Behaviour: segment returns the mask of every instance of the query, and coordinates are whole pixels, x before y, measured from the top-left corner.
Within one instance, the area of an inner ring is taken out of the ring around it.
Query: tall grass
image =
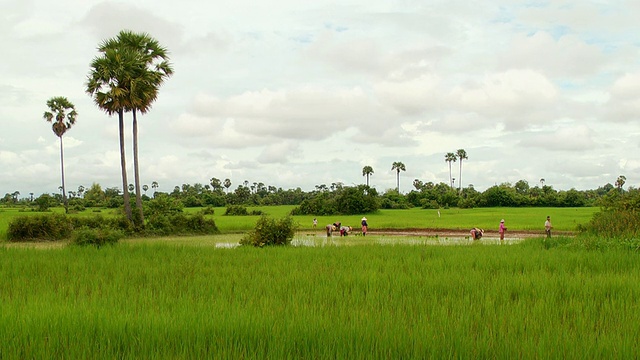
[[[541,240],[532,240],[516,246],[429,247],[425,246],[366,246],[307,248],[227,249],[130,243],[100,249],[75,247],[45,250],[0,247],[0,358],[331,358],[600,358],[604,357],[635,358],[640,350],[637,343],[640,260],[638,253],[620,251],[584,252],[561,248],[543,249]]]

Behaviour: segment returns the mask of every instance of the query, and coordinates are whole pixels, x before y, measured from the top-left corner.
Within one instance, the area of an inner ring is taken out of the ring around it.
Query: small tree
[[[291,243],[297,227],[293,220],[290,216],[285,217],[278,220],[263,215],[258,220],[254,229],[244,236],[240,241],[240,245],[251,245],[256,247],[260,247],[272,245],[288,245]]]

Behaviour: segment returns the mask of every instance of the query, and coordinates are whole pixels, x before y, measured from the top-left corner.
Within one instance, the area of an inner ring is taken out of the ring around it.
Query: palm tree
[[[132,129],[133,133],[134,179],[135,186],[136,204],[139,213],[141,224],[145,224],[141,198],[138,153],[138,137],[137,110],[143,115],[149,111],[158,94],[159,88],[165,80],[173,74],[173,70],[168,61],[168,51],[147,33],[136,33],[123,29],[116,38],[107,40],[100,46],[99,51],[104,52],[110,49],[131,51],[137,54],[139,60],[137,71],[128,78],[129,86],[129,99],[126,111],[132,111],[133,117]]]
[[[374,172],[373,168],[370,166],[364,166],[362,170],[362,175],[366,177],[366,185],[369,186],[369,178]]]
[[[231,186],[232,184],[230,179],[228,178],[226,178],[223,183],[223,184],[226,189],[227,193],[228,193],[229,190],[228,190]]]
[[[454,188],[453,187],[452,175],[451,168],[452,162],[456,162],[457,158],[456,154],[452,152],[448,152],[450,153],[445,154],[445,162],[448,162],[449,166],[450,182],[450,187]]]
[[[541,178],[540,181],[541,186],[544,186],[545,180],[544,178]]]
[[[148,191],[149,187],[149,186],[146,184],[142,186],[142,188],[145,193],[145,196],[147,191]]]
[[[63,140],[62,136],[75,124],[77,113],[73,104],[65,97],[53,97],[47,101],[47,106],[50,110],[44,112],[43,118],[47,121],[52,123],[52,129],[55,135],[59,137],[60,143],[60,155],[61,167],[62,187],[63,201],[66,213],[68,213],[68,200],[66,196],[64,170]]]
[[[463,160],[469,159],[468,158],[466,151],[463,149],[458,149],[456,153],[457,158],[460,160],[460,168],[459,181],[458,190],[462,189],[461,188],[462,181],[461,180],[462,164]]]
[[[90,66],[91,70],[86,85],[86,91],[94,100],[95,104],[109,115],[118,114],[119,126],[119,137],[124,210],[128,220],[133,224],[133,218],[129,194],[127,190],[128,186],[125,155],[124,132],[124,112],[131,107],[130,101],[131,83],[130,78],[140,70],[139,56],[133,51],[126,49],[108,48],[101,52],[101,56],[95,57]]]
[[[397,174],[397,191],[400,192],[399,189],[399,177],[400,171],[406,171],[406,169],[405,165],[401,162],[393,162],[391,171],[396,170]]]
[[[617,179],[615,183],[615,186],[619,189],[621,193],[623,192],[622,188],[626,181],[626,177],[624,175],[620,175]]]

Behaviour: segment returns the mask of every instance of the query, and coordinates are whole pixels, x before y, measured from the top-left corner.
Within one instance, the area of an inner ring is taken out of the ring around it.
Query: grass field
[[[546,216],[551,215],[555,231],[574,231],[578,224],[583,224],[589,221],[598,208],[497,208],[463,209],[453,208],[440,210],[440,217],[437,210],[416,209],[398,210],[381,210],[374,214],[366,214],[371,231],[383,229],[441,229],[464,230],[479,227],[488,230],[497,230],[500,220],[505,219],[507,227],[512,231],[543,231],[544,223]],[[259,216],[224,216],[225,208],[214,208],[215,214],[209,217],[214,218],[219,229],[224,233],[232,233],[245,232],[253,228]],[[26,211],[13,208],[0,208],[0,240],[6,239],[6,231],[11,220],[17,216],[43,214],[36,212]],[[351,216],[318,216],[318,226],[321,230],[325,225],[339,221],[343,224],[359,228],[362,215]],[[294,207],[290,206],[269,206],[267,207],[250,207],[249,210],[260,210],[272,217],[286,217]],[[69,216],[94,216],[98,214],[105,216],[112,216],[118,213],[113,209],[89,209],[82,212],[72,214]],[[312,221],[315,216],[294,216],[295,220],[303,230],[312,228]],[[201,208],[186,208],[185,212],[189,213],[201,211]],[[51,211],[63,213],[63,208],[56,208]]]
[[[457,247],[403,246],[299,247],[218,249],[214,247],[179,246],[132,240],[103,249],[70,247],[51,249],[0,247],[0,359],[49,358],[234,358],[308,359],[445,358],[635,358],[640,352],[637,338],[640,313],[636,302],[640,295],[640,259],[638,253],[617,251],[590,252],[556,248],[545,251],[540,240],[532,239],[516,246],[467,246]]]

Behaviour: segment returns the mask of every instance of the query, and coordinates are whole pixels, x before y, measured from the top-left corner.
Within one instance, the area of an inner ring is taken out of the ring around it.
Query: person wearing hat
[[[361,219],[361,223],[362,235],[365,236],[366,236],[368,225],[366,216]]]
[[[545,227],[546,237],[549,238],[551,237],[551,233],[552,225],[551,223],[550,216],[547,216],[547,218],[545,222]]]
[[[504,224],[505,220],[503,218],[500,223],[499,230],[500,239],[501,241],[504,240],[504,235],[507,229]]]

